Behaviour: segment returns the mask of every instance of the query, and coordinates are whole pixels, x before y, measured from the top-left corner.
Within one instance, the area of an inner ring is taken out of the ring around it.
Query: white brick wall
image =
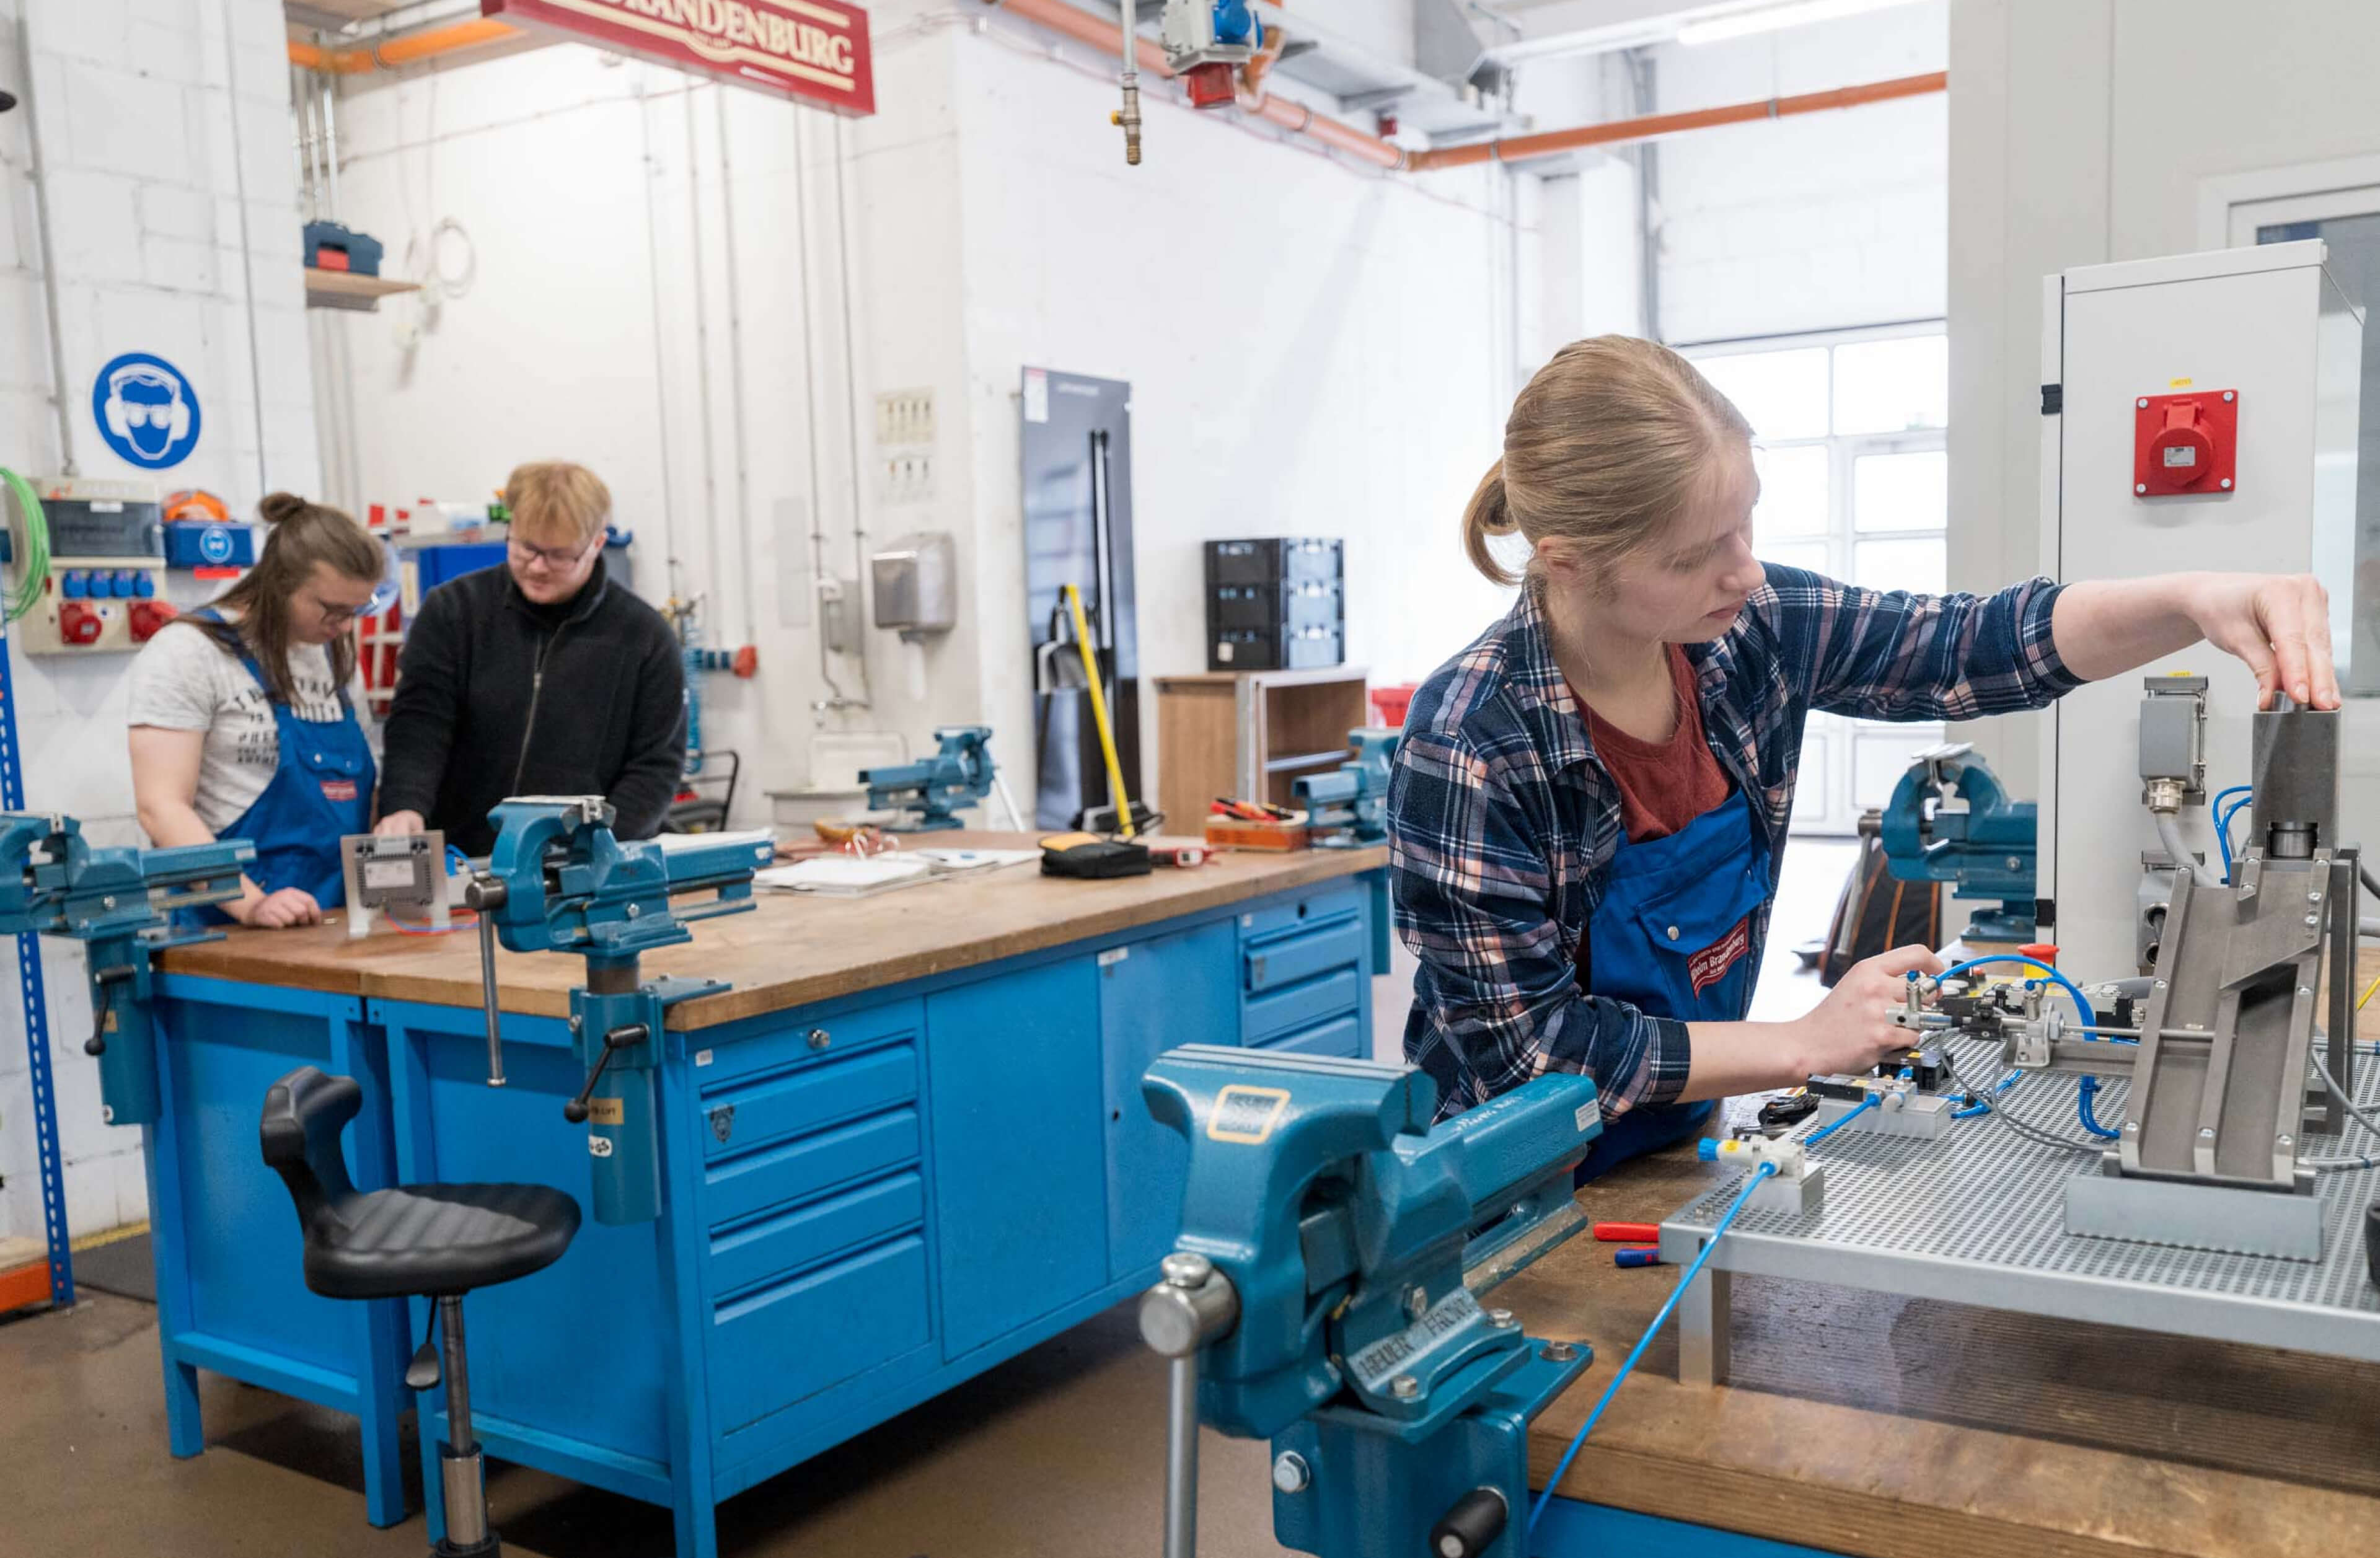
[[[1849,110],[1704,130],[1663,140],[1658,153],[1661,333],[1668,340],[1688,342],[1842,327],[1943,315],[1946,310],[1948,198],[1947,103],[1939,94]],[[1655,52],[1658,109],[1670,113],[1823,90],[1941,69],[1947,55],[1948,0],[1934,0],[1840,21],[1702,47],[1666,45]]]
[[[127,349],[162,354],[192,378],[204,413],[200,444],[188,460],[163,475],[171,485],[202,485],[245,511],[261,495],[261,481],[307,492],[319,482],[306,348],[282,11],[274,0],[0,0],[0,83],[24,93],[15,22],[29,3],[34,32],[33,100],[0,120],[0,462],[35,478],[60,470],[25,127],[29,106],[40,113],[49,166],[69,406],[80,469],[91,476],[140,475],[108,453],[90,415],[91,383],[101,363]],[[73,662],[25,655],[11,646],[29,807],[72,811],[98,844],[138,842],[124,741],[124,656]],[[100,1124],[95,1063],[80,1053],[91,1017],[78,947],[49,942],[42,950],[71,1227],[79,1235],[147,1215],[138,1133]],[[23,1029],[17,1000],[0,996],[0,1235],[40,1235],[42,1225]],[[260,362],[252,367],[240,220],[243,183],[257,278]],[[254,385],[265,385],[261,427]]]

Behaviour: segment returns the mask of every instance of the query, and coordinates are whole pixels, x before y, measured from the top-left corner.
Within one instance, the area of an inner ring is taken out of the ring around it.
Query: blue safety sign
[[[194,450],[200,432],[200,407],[188,378],[165,359],[147,353],[127,353],[111,359],[99,372],[92,389],[92,412],[106,445],[126,461],[147,469],[164,469],[180,463]]]
[[[199,540],[200,556],[210,566],[221,566],[230,562],[233,553],[233,540],[228,528],[219,525],[209,525],[200,533]]]

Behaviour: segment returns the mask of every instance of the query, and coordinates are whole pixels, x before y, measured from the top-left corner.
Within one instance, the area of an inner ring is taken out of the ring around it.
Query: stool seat
[[[348,1299],[453,1296],[531,1274],[562,1258],[581,1223],[578,1203],[559,1189],[530,1184],[420,1184],[359,1193],[346,1173],[340,1144],[342,1131],[360,1109],[361,1090],[356,1080],[304,1065],[269,1089],[261,1124],[262,1156],[284,1180],[292,1196],[303,1233],[303,1272],[308,1288],[322,1296]]]
[[[305,1232],[303,1269],[308,1288],[325,1296],[354,1299],[457,1294],[516,1279],[548,1267],[565,1252],[580,1223],[580,1210],[572,1197],[552,1187],[525,1184],[421,1184],[352,1195],[327,1203]]]

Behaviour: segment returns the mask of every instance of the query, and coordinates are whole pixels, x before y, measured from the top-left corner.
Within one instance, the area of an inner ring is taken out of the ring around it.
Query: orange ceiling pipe
[[[365,49],[334,50],[292,41],[287,47],[288,59],[300,67],[330,74],[346,75],[367,74],[378,69],[390,69],[519,36],[524,30],[499,20],[478,18],[398,36]]]
[[[1510,163],[1556,154],[1585,147],[1637,141],[1694,129],[1831,110],[1945,91],[1948,85],[1948,72],[1935,72],[1828,91],[1701,110],[1651,116],[1409,153],[1404,165],[1416,172],[1499,161]]]
[[[1239,110],[1294,133],[1300,133],[1385,169],[1403,166],[1407,156],[1401,148],[1347,124],[1269,94],[1238,99]],[[1094,47],[1111,56],[1121,56],[1123,37],[1119,25],[1084,12],[1062,0],[986,0],[1005,12]],[[1161,77],[1168,77],[1163,50],[1152,41],[1135,37],[1135,54],[1141,67]]]

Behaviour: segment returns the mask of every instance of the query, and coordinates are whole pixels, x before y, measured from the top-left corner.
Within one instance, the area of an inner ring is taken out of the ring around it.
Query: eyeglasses
[[[373,599],[357,606],[338,605],[323,602],[318,597],[310,597],[310,603],[320,615],[326,627],[342,628],[351,625],[362,615],[370,614],[379,603],[377,593]]]
[[[525,564],[542,562],[550,569],[563,571],[574,566],[603,541],[603,537],[600,534],[576,548],[546,548],[534,546],[516,539],[508,540],[509,549]]]

